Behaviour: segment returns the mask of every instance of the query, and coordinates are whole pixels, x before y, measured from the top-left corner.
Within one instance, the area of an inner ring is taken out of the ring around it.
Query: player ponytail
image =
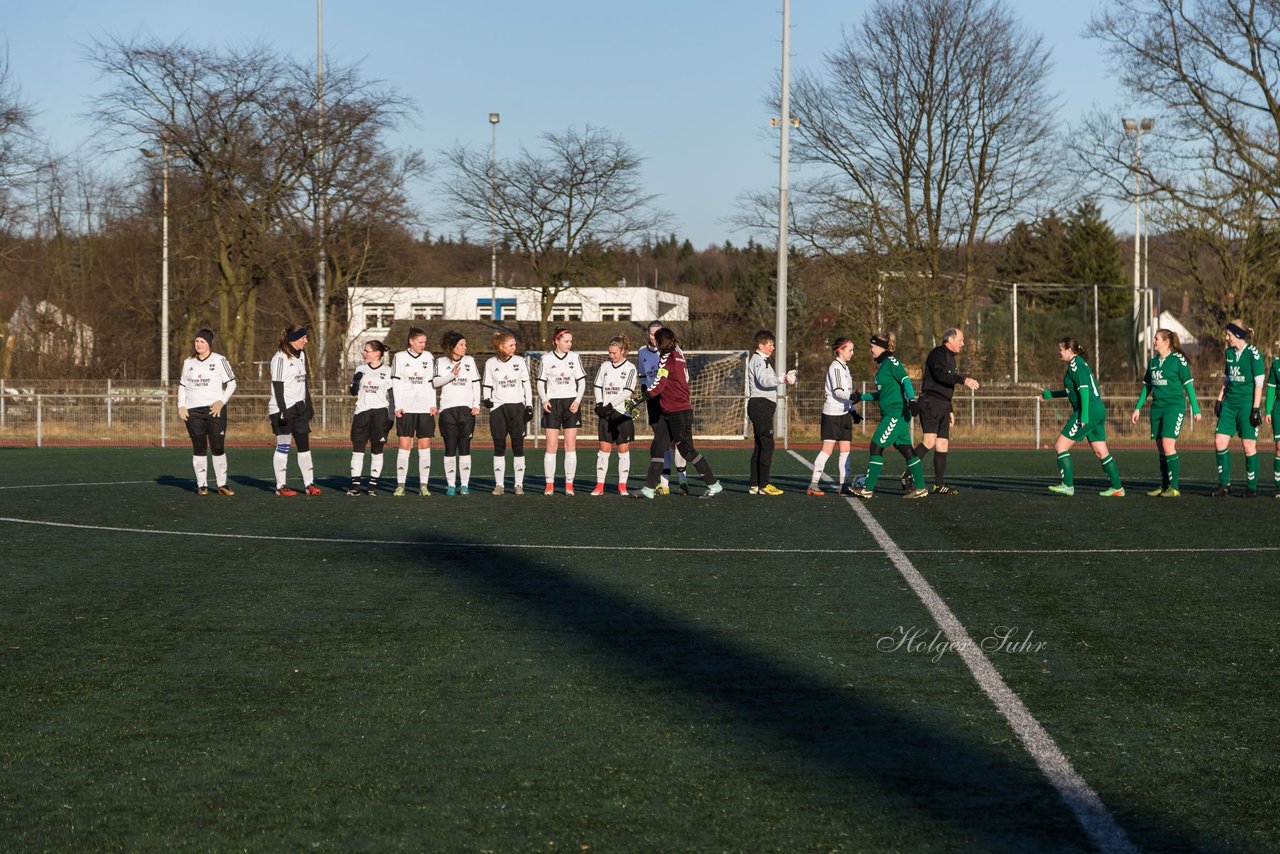
[[[667,327],[663,327],[656,331],[654,335],[655,344],[660,352],[668,353],[674,350],[679,346],[674,331]]]
[[[419,337],[426,338],[426,333],[424,329],[415,326],[409,329],[406,338],[406,347],[416,338]]]
[[[1068,350],[1086,361],[1088,360],[1088,352],[1086,347],[1075,338],[1070,336],[1059,339],[1058,344],[1059,348]]]
[[[496,352],[507,340],[515,340],[515,336],[511,332],[500,331],[493,333],[491,340],[492,347]]]
[[[616,346],[621,349],[623,356],[630,352],[630,340],[624,335],[614,336],[608,343],[608,346]]]
[[[871,337],[871,343],[891,353],[895,352],[896,346],[896,334],[890,331],[874,333]]]
[[[387,353],[388,349],[384,342],[375,339],[365,342],[365,347],[367,347],[377,351],[380,355],[380,357],[385,355]]]
[[[1156,338],[1165,340],[1169,345],[1170,351],[1186,357],[1181,347],[1180,339],[1177,333],[1169,329],[1161,328],[1156,331],[1155,336]]]

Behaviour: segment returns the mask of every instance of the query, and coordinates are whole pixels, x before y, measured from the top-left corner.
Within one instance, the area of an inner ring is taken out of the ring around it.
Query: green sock
[[[1167,462],[1168,472],[1168,478],[1167,482],[1168,488],[1178,490],[1179,486],[1180,460],[1178,454],[1175,453],[1165,458]]]
[[[1057,457],[1060,470],[1061,481],[1065,486],[1073,487],[1074,483],[1073,466],[1070,451],[1059,453]]]
[[[1258,477],[1260,465],[1259,455],[1256,453],[1252,455],[1246,455],[1245,459],[1246,479],[1246,489],[1251,492],[1256,492],[1258,487]]]
[[[1111,489],[1117,489],[1122,488],[1118,467],[1112,456],[1109,453],[1101,462],[1102,467],[1109,479]]]
[[[1166,487],[1170,485],[1170,471],[1168,462],[1168,458],[1162,451],[1159,456],[1161,477],[1161,483],[1162,487]]]
[[[869,462],[865,488],[869,490],[874,491],[877,482],[883,466],[883,456],[871,456]]]
[[[908,464],[908,469],[911,474],[915,489],[919,489],[924,488],[925,484],[921,459],[917,457],[910,460]]]
[[[1218,477],[1220,485],[1227,486],[1230,484],[1230,457],[1229,450],[1222,450],[1215,453],[1218,471]]]
[[[1273,459],[1273,478],[1278,491],[1280,491],[1280,453],[1278,453]]]

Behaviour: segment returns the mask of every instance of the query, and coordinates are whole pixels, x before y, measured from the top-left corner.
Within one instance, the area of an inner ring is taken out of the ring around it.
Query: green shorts
[[[1251,409],[1250,405],[1241,405],[1224,402],[1215,429],[1215,433],[1231,436],[1238,436],[1245,440],[1257,440],[1258,428],[1249,423]]]
[[[1280,443],[1280,405],[1276,405],[1271,412],[1272,422],[1271,426],[1273,433],[1273,440],[1278,443]]]
[[[1105,415],[1100,419],[1086,425],[1081,424],[1077,413],[1073,413],[1068,421],[1061,430],[1061,435],[1073,441],[1106,442]]]
[[[872,441],[876,446],[887,447],[903,444],[911,444],[910,421],[899,415],[882,417],[872,435]]]
[[[1185,409],[1177,409],[1171,408],[1157,409],[1153,408],[1150,413],[1152,439],[1161,439],[1165,438],[1178,439],[1186,416]]]

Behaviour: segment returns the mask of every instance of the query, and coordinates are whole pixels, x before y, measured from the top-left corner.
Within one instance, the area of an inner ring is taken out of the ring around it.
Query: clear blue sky
[[[466,0],[444,3],[433,0],[324,0],[324,48],[331,61],[361,64],[366,76],[386,81],[414,100],[420,112],[416,122],[395,143],[419,148],[430,158],[455,141],[488,148],[488,112],[499,111],[498,156],[522,146],[535,147],[541,132],[588,124],[605,127],[627,139],[644,158],[645,185],[674,216],[674,231],[698,245],[747,240],[728,223],[741,191],[777,187],[776,142],[763,101],[780,68],[781,0],[657,0],[628,4],[594,0]],[[315,61],[315,0],[220,0],[215,3],[145,0],[8,0],[0,26],[9,54],[10,72],[36,111],[39,128],[57,151],[69,152],[91,140],[94,127],[84,115],[104,85],[84,58],[83,46],[96,37],[149,35],[216,46],[266,42],[299,59]],[[1106,76],[1097,46],[1080,35],[1096,3],[1012,0],[1006,4],[1051,47],[1055,65],[1050,88],[1062,95],[1061,122],[1073,122],[1093,104],[1113,105],[1118,93]],[[792,68],[813,67],[839,42],[841,26],[858,22],[869,3],[831,0],[792,0]],[[454,228],[431,217],[431,196],[424,186],[418,199],[433,233]],[[1112,225],[1124,231],[1125,211],[1107,208]]]

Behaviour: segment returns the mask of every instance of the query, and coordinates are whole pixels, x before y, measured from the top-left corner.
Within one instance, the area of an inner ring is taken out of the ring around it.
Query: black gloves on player
[[[908,411],[911,417],[919,417],[920,408],[919,399],[915,399],[911,399],[908,403]]]
[[[858,411],[857,407],[850,409],[850,414],[852,418],[853,424],[858,424],[862,422],[863,418]]]
[[[616,414],[616,411],[611,403],[597,403],[594,408],[595,413],[599,419],[608,420]]]
[[[525,423],[531,422],[533,418],[533,407],[528,405],[525,408],[524,417]]]
[[[1262,417],[1260,408],[1256,407],[1253,407],[1250,412],[1249,422],[1251,426],[1255,427],[1255,428],[1260,426],[1262,422]]]
[[[481,399],[481,405],[486,409],[493,409],[493,401],[490,399]]]
[[[1217,400],[1214,404],[1214,413],[1215,417],[1220,416],[1222,407],[1222,400]]]

